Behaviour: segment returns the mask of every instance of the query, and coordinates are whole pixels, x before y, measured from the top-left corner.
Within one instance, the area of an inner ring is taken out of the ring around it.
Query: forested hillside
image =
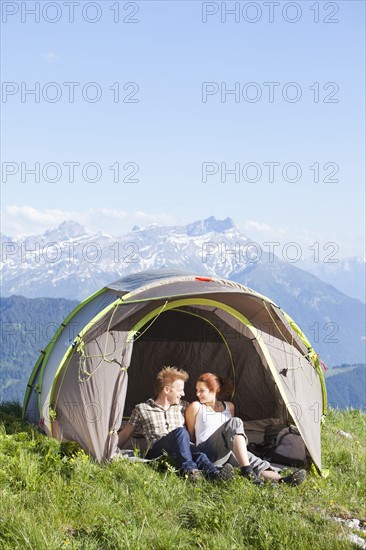
[[[357,364],[359,365],[343,365],[334,368],[327,371],[325,376],[328,395],[328,401],[331,406],[343,409],[352,406],[352,408],[366,410],[366,369],[365,365]]]
[[[22,402],[29,376],[38,358],[40,352],[52,338],[60,324],[79,302],[63,299],[53,299],[47,298],[29,299],[19,296],[12,296],[8,298],[0,298],[1,340],[0,393],[0,401],[14,400]]]

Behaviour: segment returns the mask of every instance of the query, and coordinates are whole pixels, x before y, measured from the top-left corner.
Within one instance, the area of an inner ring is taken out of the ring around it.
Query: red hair
[[[202,382],[208,387],[209,391],[213,392],[216,394],[230,394],[232,390],[232,382],[227,379],[223,379],[223,378],[211,373],[205,373],[200,375],[196,382]]]

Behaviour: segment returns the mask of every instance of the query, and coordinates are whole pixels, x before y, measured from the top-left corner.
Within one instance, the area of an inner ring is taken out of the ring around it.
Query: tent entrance
[[[251,338],[245,335],[245,325],[232,316],[230,324],[217,315],[225,311],[215,307],[179,304],[179,306],[163,312],[151,322],[151,315],[146,316],[138,326],[140,335],[134,343],[128,374],[129,379],[123,417],[128,417],[137,403],[144,401],[153,396],[153,391],[156,375],[163,366],[175,366],[189,372],[190,378],[185,388],[186,394],[185,399],[190,402],[196,399],[195,390],[195,382],[199,375],[205,372],[213,372],[221,376],[231,378],[235,384],[233,396],[225,396],[235,402],[236,413],[246,421],[262,419],[284,421],[287,416],[286,408],[276,386],[272,375],[259,356]]]

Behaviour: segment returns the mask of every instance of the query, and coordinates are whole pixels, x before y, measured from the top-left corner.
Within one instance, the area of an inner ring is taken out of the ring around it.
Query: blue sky
[[[230,216],[241,230],[256,241],[295,241],[308,248],[313,243],[337,242],[340,257],[365,253],[365,167],[364,1],[317,2],[202,2],[196,1],[80,2],[2,2],[2,231],[7,235],[39,233],[69,218],[81,222],[88,230],[124,234],[134,225],[163,224],[184,224],[212,215],[221,218]],[[39,165],[40,182],[27,171]],[[39,102],[26,90],[39,89]],[[235,15],[225,14],[225,10],[238,9]],[[74,181],[71,176],[71,163],[75,163]],[[74,22],[70,22],[71,6],[74,10]],[[74,102],[70,101],[70,89],[74,89]]]

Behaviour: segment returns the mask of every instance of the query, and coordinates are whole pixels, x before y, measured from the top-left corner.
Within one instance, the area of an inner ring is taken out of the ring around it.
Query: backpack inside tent
[[[235,414],[243,419],[250,443],[262,443],[266,431],[274,426],[294,425],[297,429],[316,470],[321,471],[321,425],[326,405],[325,383],[319,360],[310,343],[295,322],[279,307],[269,299],[238,283],[228,280],[169,270],[155,270],[142,272],[125,277],[105,287],[80,304],[65,320],[40,356],[31,375],[24,401],[23,414],[26,419],[39,425],[47,435],[66,441],[75,441],[97,461],[113,459],[117,452],[117,431],[129,417],[135,405],[153,396],[156,376],[163,366],[174,366],[188,372],[190,377],[185,389],[187,402],[195,400],[195,381],[203,372],[211,372],[235,382],[231,399],[235,404]]]

